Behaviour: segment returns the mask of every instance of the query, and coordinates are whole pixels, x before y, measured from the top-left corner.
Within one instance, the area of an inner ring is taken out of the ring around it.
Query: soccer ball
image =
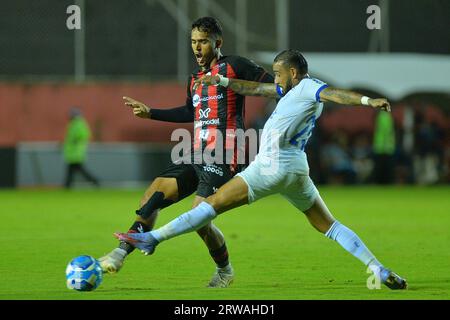
[[[101,284],[103,277],[102,270],[98,261],[94,258],[90,256],[86,255],[82,255],[77,257],[70,261],[66,269],[66,279],[67,287],[74,290],[81,291],[91,291],[97,288]]]

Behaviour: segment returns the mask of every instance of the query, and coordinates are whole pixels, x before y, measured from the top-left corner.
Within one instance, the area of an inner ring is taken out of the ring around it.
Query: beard
[[[292,80],[293,79],[289,78],[286,83],[285,87],[283,91],[284,91],[284,95],[288,93],[292,88],[293,87]]]

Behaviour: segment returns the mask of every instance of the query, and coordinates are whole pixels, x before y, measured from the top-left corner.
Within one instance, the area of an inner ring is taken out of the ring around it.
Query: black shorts
[[[217,189],[231,179],[237,171],[233,173],[229,165],[223,164],[222,165],[216,164],[207,165],[201,164],[172,164],[157,177],[176,178],[178,187],[179,201],[195,192],[197,195],[205,198],[215,193]]]
[[[196,172],[194,168],[191,164],[176,164],[172,163],[157,177],[166,178],[176,178],[178,189],[178,201],[183,199],[196,191],[199,183]]]
[[[231,171],[230,166],[225,164],[212,164],[208,165],[204,164],[193,164],[194,167],[197,174],[198,179],[199,179],[197,191],[197,195],[206,198],[211,195],[215,193],[220,187],[231,179],[234,175]]]

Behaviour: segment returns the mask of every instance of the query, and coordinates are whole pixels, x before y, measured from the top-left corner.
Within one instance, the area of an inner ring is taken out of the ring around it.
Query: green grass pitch
[[[408,279],[410,287],[405,291],[392,291],[383,286],[378,290],[369,290],[366,286],[368,275],[363,265],[338,245],[313,229],[302,214],[279,196],[273,196],[229,212],[214,220],[226,236],[229,252],[236,274],[235,282],[228,289],[209,289],[204,287],[215,269],[204,244],[195,233],[187,234],[161,244],[153,256],[145,256],[138,252],[131,254],[119,274],[105,276],[102,285],[94,292],[77,292],[66,289],[64,270],[71,258],[85,253],[99,258],[117,245],[112,233],[116,231],[126,231],[130,225],[143,190],[18,190],[0,190],[0,299],[240,299],[450,299],[450,187],[320,187],[320,192],[335,217],[355,231],[382,263]],[[190,207],[192,197],[162,211],[156,226],[167,222]]]

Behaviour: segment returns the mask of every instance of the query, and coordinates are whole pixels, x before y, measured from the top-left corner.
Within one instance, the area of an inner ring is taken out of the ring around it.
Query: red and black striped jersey
[[[235,78],[252,81],[271,83],[274,81],[273,76],[265,71],[262,67],[247,59],[239,56],[225,56],[218,60],[216,64],[209,69],[203,71],[198,68],[193,72],[188,81],[186,106],[192,108],[194,115],[194,135],[193,142],[194,152],[208,150],[214,152],[220,151],[215,148],[221,148],[224,155],[226,149],[236,149],[236,137],[234,133],[235,129],[240,129],[245,130],[244,124],[245,104],[245,97],[229,89],[222,86],[214,86],[200,85],[194,90],[194,81],[206,74],[215,75],[219,74],[228,78]],[[220,133],[223,140],[218,144],[217,135]],[[223,163],[229,163],[224,158]]]

